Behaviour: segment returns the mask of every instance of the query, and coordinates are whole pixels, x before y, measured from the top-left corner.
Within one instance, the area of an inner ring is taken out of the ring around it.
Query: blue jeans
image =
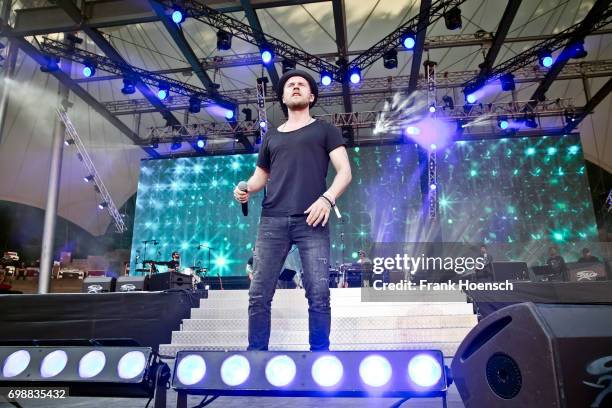
[[[298,248],[303,269],[303,283],[308,301],[309,325],[309,341],[311,351],[328,350],[331,321],[329,278],[329,264],[330,248],[329,225],[313,227],[306,225],[306,216],[292,216],[288,217],[261,217],[255,248],[254,271],[249,293],[249,309],[248,350],[267,350],[269,341],[271,326],[271,304],[279,276],[290,248],[294,243]]]

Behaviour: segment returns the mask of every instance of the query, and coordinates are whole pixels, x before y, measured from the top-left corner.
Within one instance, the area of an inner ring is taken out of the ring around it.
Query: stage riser
[[[349,317],[332,319],[332,330],[368,330],[401,329],[461,327],[471,328],[477,324],[477,317],[473,315],[454,315],[450,316],[421,316],[399,317],[375,317],[359,318]],[[239,331],[246,331],[248,326],[248,319],[187,319],[182,326],[182,330],[191,331],[221,331],[229,329]],[[272,321],[272,331],[279,330],[287,331],[296,330],[308,330],[308,318],[292,319],[276,319]]]
[[[361,343],[365,344],[388,343],[406,343],[436,341],[440,342],[444,341],[459,342],[466,336],[470,328],[413,329],[391,330],[351,330],[343,331],[331,328],[330,343]],[[247,345],[247,331],[235,331],[201,332],[181,331],[172,333],[172,343],[183,344],[212,344]],[[308,342],[308,331],[278,331],[271,331],[270,342],[274,344],[303,344]]]
[[[331,344],[329,349],[334,351],[349,350],[423,350],[430,349],[441,350],[445,357],[450,357],[454,356],[456,351],[459,346],[459,342],[429,342],[425,343],[410,343],[384,344],[380,343],[360,344],[355,343],[347,344]],[[242,351],[246,350],[246,344],[242,345],[204,345],[172,344],[170,345],[162,345],[160,348],[160,354],[174,357],[177,351],[184,350],[232,351]],[[270,344],[269,350],[274,351],[308,351],[310,346],[306,343],[300,344],[283,345],[281,344]]]
[[[350,306],[332,307],[332,317],[349,317],[370,318],[374,316],[387,316],[391,317],[414,316],[464,315],[473,313],[473,309],[471,304],[463,303],[454,303],[450,304],[436,303],[425,304],[419,303],[403,303],[397,306],[392,306],[386,304],[367,304]],[[243,319],[248,317],[248,311],[246,303],[244,307],[227,309],[223,308],[211,308],[207,306],[199,309],[192,309],[191,318],[200,319],[208,318],[211,319]],[[288,308],[284,308],[272,307],[272,315],[273,319],[282,318],[303,318],[308,316],[307,307]]]

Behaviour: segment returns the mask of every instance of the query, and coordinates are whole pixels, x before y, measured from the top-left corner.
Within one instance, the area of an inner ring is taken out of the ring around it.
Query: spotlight
[[[350,82],[354,84],[358,84],[361,80],[361,72],[359,68],[358,67],[354,67],[349,73],[349,78]]]
[[[553,60],[551,53],[548,49],[545,49],[539,52],[538,56],[540,65],[546,68],[547,68],[551,67],[554,61]]]
[[[96,67],[95,63],[89,61],[85,63],[85,64],[82,71],[83,75],[88,78],[93,76],[95,75]]]
[[[99,202],[98,207],[101,211],[102,210],[108,207],[108,203],[105,201],[104,201],[100,203]]]
[[[503,91],[511,91],[515,90],[514,74],[508,73],[503,75],[499,78],[501,85],[501,87]]]
[[[405,48],[409,50],[413,49],[416,43],[416,37],[414,33],[415,32],[409,31],[403,35],[402,39],[402,43]]]
[[[446,27],[450,30],[454,30],[462,28],[461,10],[455,6],[449,10],[444,13],[444,18]]]
[[[29,365],[31,358],[30,353],[26,350],[19,350],[12,353],[5,359],[2,372],[5,378],[10,378],[15,377],[23,373]]]
[[[434,113],[436,112],[436,108],[435,104],[432,103],[429,107],[429,111],[430,113]]]
[[[503,130],[505,130],[508,128],[509,124],[508,120],[506,116],[500,116],[498,119],[497,123],[499,128]]]
[[[274,357],[266,364],[265,373],[266,378],[270,384],[276,387],[282,387],[291,383],[295,377],[297,371],[295,362],[288,355],[279,355]]]
[[[332,75],[329,73],[324,71],[324,72],[321,73],[321,82],[323,86],[328,86],[331,84],[332,80]]]
[[[233,110],[227,110],[225,114],[225,118],[228,120],[230,120],[234,119],[235,114]]]
[[[436,184],[431,184],[430,186],[430,190],[435,191],[437,188]]]
[[[198,136],[196,143],[196,146],[200,149],[204,149],[206,145],[206,139],[203,137],[205,136]]]
[[[48,378],[55,377],[63,371],[66,366],[68,361],[68,357],[66,352],[62,350],[55,350],[44,357],[41,364],[40,369],[40,374],[42,378]]]
[[[393,49],[388,51],[383,55],[383,64],[385,68],[389,69],[393,69],[397,67],[398,65],[397,51]]]
[[[43,58],[45,58],[45,63],[40,67],[40,71],[43,72],[53,72],[59,70],[59,66],[60,58],[56,56],[47,55]]]
[[[175,8],[171,15],[171,18],[174,23],[178,25],[179,24],[183,23],[185,20],[185,16],[182,10]]]
[[[194,96],[191,96],[189,100],[189,112],[194,114],[200,112],[201,110],[201,101],[198,97]]]
[[[574,111],[569,110],[565,110],[564,112],[564,116],[566,124],[569,125],[573,124],[576,120],[576,116]]]
[[[127,78],[124,78],[123,81],[124,86],[121,90],[122,93],[126,95],[133,94],[135,93],[135,81],[131,79]]]
[[[282,73],[284,73],[288,71],[293,70],[296,68],[296,62],[288,59],[284,59],[281,64],[282,66]]]
[[[206,373],[206,365],[205,361],[201,356],[192,354],[187,356],[180,360],[176,370],[176,378],[183,384],[188,386],[200,382],[204,377]]]
[[[408,365],[408,371],[409,377],[413,382],[422,387],[430,387],[436,384],[442,376],[442,368],[439,362],[433,357],[427,354],[420,354],[411,359]]]
[[[391,365],[387,359],[378,355],[371,355],[362,360],[359,366],[359,374],[364,383],[373,387],[379,387],[388,383],[391,378],[392,373],[392,369]]]
[[[445,108],[449,108],[451,110],[455,109],[454,108],[454,103],[453,98],[448,95],[444,95],[442,99],[445,105]]]
[[[244,108],[243,107],[242,112],[245,116],[245,121],[252,121],[252,110],[249,108]]]
[[[174,151],[180,149],[182,145],[182,142],[180,138],[176,137],[172,139],[171,150]]]
[[[584,48],[584,42],[585,41],[581,40],[576,42],[571,45],[571,50],[570,52],[571,58],[577,59],[581,59],[586,57],[588,54],[586,50]]]
[[[530,128],[537,128],[538,126],[536,119],[534,114],[530,113],[532,114],[526,114],[524,120],[525,125]]]
[[[342,378],[344,371],[342,363],[338,358],[332,355],[326,355],[318,358],[312,365],[311,374],[314,381],[319,385],[323,387],[331,387],[337,384]]]
[[[169,86],[168,84],[164,82],[160,82],[158,86],[158,90],[157,95],[160,100],[165,100],[169,95]]]
[[[234,355],[229,357],[222,363],[220,372],[222,380],[227,386],[237,386],[245,382],[248,378],[250,374],[250,364],[247,358],[242,355]]]
[[[217,31],[217,49],[220,50],[227,50],[231,49],[232,34],[222,30]]]
[[[259,122],[259,124],[260,128],[264,129],[268,126],[267,125],[266,121],[263,121],[263,120]]]
[[[269,49],[263,49],[261,53],[261,58],[263,63],[266,65],[272,62],[273,58],[273,52]]]
[[[94,176],[93,175],[89,175],[85,177],[84,176],[84,181],[88,183],[94,180]]]
[[[415,126],[408,126],[406,129],[406,133],[409,135],[416,135],[420,134],[420,128]]]
[[[477,101],[477,97],[475,92],[476,90],[470,87],[471,88],[465,88],[463,91],[466,100],[469,104],[473,104]]]

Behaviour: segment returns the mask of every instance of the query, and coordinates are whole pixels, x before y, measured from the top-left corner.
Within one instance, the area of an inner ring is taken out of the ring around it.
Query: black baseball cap
[[[310,86],[311,92],[314,96],[314,100],[310,105],[310,109],[315,105],[318,98],[318,87],[316,82],[312,76],[308,73],[304,71],[300,70],[289,70],[282,75],[279,81],[277,92],[278,99],[285,113],[287,113],[287,109],[285,105],[282,100],[283,92],[284,87],[286,83],[291,77],[298,76],[306,79]]]

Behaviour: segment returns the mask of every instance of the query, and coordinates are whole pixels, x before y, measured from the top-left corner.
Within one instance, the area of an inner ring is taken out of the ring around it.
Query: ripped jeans
[[[329,260],[330,250],[329,223],[324,228],[319,224],[316,228],[306,225],[306,216],[292,216],[288,217],[261,217],[255,249],[253,279],[250,286],[249,299],[248,350],[267,350],[269,341],[271,326],[271,304],[279,276],[290,248],[294,243],[298,248],[303,269],[303,282],[308,302],[309,326],[309,341],[311,351],[328,350],[331,321],[329,278]]]

